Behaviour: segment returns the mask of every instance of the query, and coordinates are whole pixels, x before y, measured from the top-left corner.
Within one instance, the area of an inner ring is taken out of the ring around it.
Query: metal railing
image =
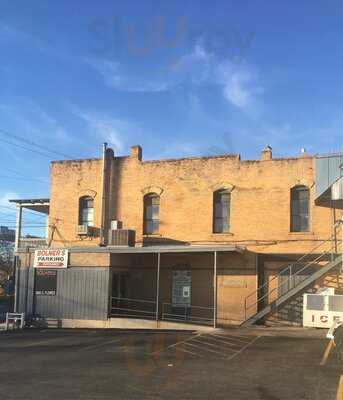
[[[162,320],[168,321],[181,322],[191,323],[205,325],[213,325],[214,321],[214,307],[211,307],[184,305],[181,304],[177,305],[170,303],[162,303]]]
[[[152,319],[156,319],[156,303],[155,301],[136,299],[117,297],[111,297],[111,313],[110,313],[112,317],[126,317],[133,318]]]
[[[336,226],[342,229],[342,224],[340,221],[334,225],[335,233],[326,240],[322,241],[309,252],[305,254],[293,263],[288,263],[284,268],[282,267],[278,274],[260,286],[254,291],[245,297],[244,305],[245,311],[245,320],[250,317],[250,310],[254,307],[254,312],[258,312],[257,307],[261,302],[269,299],[275,292],[277,293],[276,298],[287,293],[309,277],[313,271],[313,267],[320,267],[321,263],[333,261],[334,259],[341,250],[342,240],[337,238]],[[254,301],[250,301],[253,296]],[[306,259],[310,257],[310,261]],[[284,276],[284,279],[279,279]]]

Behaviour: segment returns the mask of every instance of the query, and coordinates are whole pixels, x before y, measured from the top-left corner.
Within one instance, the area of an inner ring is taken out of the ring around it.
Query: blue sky
[[[260,150],[267,144],[271,145],[276,156],[297,155],[303,146],[312,154],[341,150],[343,121],[343,81],[341,77],[343,62],[343,5],[338,1],[286,1],[155,1],[61,1],[57,2],[2,0],[0,19],[0,148],[0,225],[13,225],[14,213],[5,208],[9,197],[44,197],[49,195],[48,177],[50,160],[61,158],[60,154],[76,158],[100,156],[102,142],[107,141],[119,155],[127,154],[131,145],[142,144],[145,159],[229,153],[240,153],[244,159],[258,158]],[[27,220],[36,223],[42,219],[27,215]],[[14,134],[32,142],[17,141]],[[45,147],[48,151],[35,147],[32,143]]]

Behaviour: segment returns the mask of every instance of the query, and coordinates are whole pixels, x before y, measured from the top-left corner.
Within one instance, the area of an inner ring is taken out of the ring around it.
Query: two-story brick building
[[[317,158],[304,154],[291,158],[273,158],[270,146],[264,149],[259,160],[241,160],[240,155],[230,155],[149,161],[143,161],[141,146],[132,146],[130,156],[118,157],[105,145],[102,158],[77,160],[55,161],[51,163],[51,190],[49,199],[12,200],[18,205],[18,229],[20,225],[21,208],[25,207],[48,214],[49,222],[46,249],[68,249],[67,268],[61,268],[52,274],[48,285],[53,291],[36,290],[49,280],[39,275],[39,268],[34,268],[34,248],[20,246],[20,229],[17,230],[17,309],[37,318],[58,320],[64,326],[164,327],[181,322],[220,325],[237,324],[247,321],[254,322],[263,317],[269,320],[299,322],[299,304],[294,302],[303,291],[323,285],[328,274],[322,268],[334,261],[328,270],[332,274],[338,264],[336,248],[332,259],[328,257],[332,245],[333,223],[340,218],[340,201],[332,200],[329,190],[334,180],[321,187],[322,192],[318,195],[316,174]],[[302,285],[294,296],[287,296],[298,284]],[[323,272],[310,279],[321,268]]]

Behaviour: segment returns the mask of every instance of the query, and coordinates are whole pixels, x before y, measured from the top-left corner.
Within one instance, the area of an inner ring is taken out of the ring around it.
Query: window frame
[[[290,224],[289,228],[291,233],[306,233],[310,232],[310,189],[305,185],[295,185],[290,190]],[[299,196],[294,200],[294,195],[302,192],[307,192],[307,212],[300,211],[302,207],[301,202],[305,200],[299,198]],[[306,226],[303,226],[303,221],[306,220],[307,222]],[[295,205],[295,201],[298,203]]]
[[[231,217],[231,191],[225,188],[221,188],[213,192],[212,209],[212,234],[229,234],[231,226],[230,227]],[[227,204],[226,212],[227,216],[223,216],[223,204]],[[226,202],[222,200],[222,195],[226,195],[228,199]],[[221,209],[219,214],[217,207],[218,204],[220,204]],[[217,221],[220,221],[220,229],[218,229],[218,225]],[[220,196],[220,202],[215,200]],[[216,216],[221,213],[221,216]]]
[[[78,224],[83,226],[92,227],[94,226],[94,198],[86,195],[79,198],[79,213]],[[84,211],[87,210],[87,216],[85,219]],[[89,203],[91,203],[91,207],[90,208]],[[92,210],[92,212],[89,211]]]
[[[160,235],[160,197],[157,193],[151,192],[144,195],[143,200],[143,235]],[[148,213],[148,207],[151,207],[151,211]],[[146,214],[151,213],[151,218]],[[154,209],[157,205],[157,214],[156,212],[156,208],[154,212]],[[157,204],[153,204],[154,200]],[[149,226],[153,227],[151,230]],[[157,217],[155,216],[155,212],[157,215]],[[150,204],[147,203],[150,202]]]

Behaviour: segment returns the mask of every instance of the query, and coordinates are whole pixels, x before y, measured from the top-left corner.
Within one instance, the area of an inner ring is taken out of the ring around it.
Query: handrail
[[[262,289],[266,286],[270,284],[270,282],[271,282],[276,279],[286,271],[292,266],[296,265],[296,264],[301,262],[305,257],[307,257],[312,254],[319,248],[324,244],[329,243],[332,239],[332,237],[321,242],[316,246],[309,252],[303,255],[293,263],[289,263],[285,264],[284,263],[285,267],[279,271],[278,275],[274,276],[270,281],[266,282],[255,290],[247,295],[246,298],[250,297]]]
[[[205,324],[212,324],[214,319],[214,307],[196,306],[192,305],[180,304],[166,303],[162,303],[162,320],[177,321],[181,321],[191,323],[195,323],[197,322]],[[184,309],[184,313],[178,313],[172,310],[166,310],[166,307],[172,307],[177,309],[179,308]],[[209,312],[210,315],[208,317],[200,314],[204,311]]]
[[[118,297],[111,297],[111,316],[132,317],[155,318],[156,314],[156,301],[137,299]],[[117,305],[113,305],[113,301],[119,302]]]
[[[337,252],[337,245],[343,241],[341,240],[337,240],[336,230],[329,238],[321,242],[316,246],[309,252],[303,255],[293,263],[288,263],[286,267],[282,268],[281,271],[270,280],[266,282],[260,286],[254,291],[250,293],[246,296],[244,301],[245,313],[245,319],[247,319],[247,311],[258,304],[262,300],[268,297],[277,290],[279,290],[287,284],[288,286],[292,280],[293,281],[295,276],[297,276],[301,273],[308,268],[321,260],[325,256],[330,255],[333,257],[335,252]],[[291,269],[300,264],[300,265],[304,264],[305,258],[315,254],[316,251],[324,245],[326,245],[331,242],[331,246],[328,250],[324,250],[319,256],[306,262],[304,266],[295,272],[293,274]],[[267,292],[259,297],[258,294],[265,288],[281,276],[285,274],[289,270],[289,275],[288,279]],[[258,298],[252,304],[248,305],[249,298],[254,295]],[[338,226],[342,227],[341,222],[339,221],[333,225],[334,227]]]
[[[135,299],[131,298],[117,297],[113,297],[112,295],[111,299],[114,300],[112,299],[118,300],[122,300],[138,302],[145,303],[151,303],[155,304],[157,302],[155,301],[149,300]]]
[[[262,296],[258,298],[257,297],[257,301],[249,306],[246,307],[246,311],[247,310],[254,306],[260,301],[264,299],[287,284],[296,276],[308,268],[321,260],[324,255],[328,255],[332,252],[328,251],[321,254],[321,255],[307,263],[306,265],[295,273],[290,273],[290,275],[288,279],[277,286],[270,290]],[[283,273],[280,273],[273,278],[273,280],[280,277]],[[294,265],[290,265],[290,267],[292,266]]]

